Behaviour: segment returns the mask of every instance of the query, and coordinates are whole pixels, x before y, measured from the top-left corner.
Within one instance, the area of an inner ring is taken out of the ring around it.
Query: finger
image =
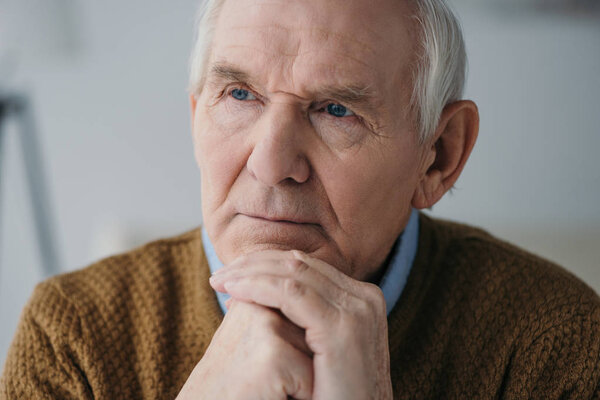
[[[234,300],[235,299],[230,298],[225,301],[225,307],[229,310],[231,307]]]
[[[231,262],[225,265],[221,268],[217,270],[214,274],[218,275],[230,269],[233,269],[243,267],[256,261],[260,261],[279,260],[287,258],[293,258],[293,254],[289,251],[277,250],[263,250],[261,251],[253,252],[244,254],[238,257]]]
[[[323,276],[327,278],[343,291],[352,295],[358,298],[365,298],[367,288],[373,289],[377,285],[368,284],[350,277],[333,266],[317,258],[312,257],[306,253],[298,250],[292,250],[291,252],[296,259],[309,265]]]
[[[224,343],[230,340],[237,344],[234,353],[243,357],[236,360],[244,362],[244,358],[252,359],[253,371],[242,369],[237,377],[242,380],[249,376],[253,376],[254,380],[246,383],[252,385],[270,386],[267,390],[280,397],[267,396],[266,398],[284,398],[289,395],[299,399],[310,399],[312,395],[313,369],[312,357],[296,347],[308,347],[300,344],[303,339],[302,330],[287,319],[279,311],[256,304],[248,302],[233,300],[231,311],[227,313],[224,320],[215,336]],[[260,388],[256,390],[264,392],[265,388]],[[235,366],[231,372],[236,371]],[[233,382],[237,381],[234,376]]]
[[[341,286],[345,288],[348,283],[355,281],[355,280],[347,275],[337,268],[331,265],[326,262],[314,257],[312,257],[306,253],[298,250],[292,250],[291,252],[295,259],[299,260],[306,263],[310,265],[318,271],[329,279],[335,282],[338,282]]]
[[[293,323],[282,313],[278,310],[276,311],[280,316],[284,323],[280,326],[277,332],[279,336],[298,350],[304,354],[312,359],[313,353],[307,344],[305,338],[305,330],[299,327]]]
[[[269,262],[273,261],[280,262],[283,260],[298,260],[308,265],[337,285],[354,294],[359,295],[356,285],[357,281],[345,274],[335,267],[317,258],[311,256],[299,250],[286,251],[278,250],[266,250],[264,251],[250,253],[239,257],[231,263],[217,271],[216,276],[225,275],[231,271],[239,269],[245,269],[251,266],[265,265],[266,269]],[[277,266],[273,266],[273,269],[264,272],[270,273],[281,270]]]
[[[282,368],[287,372],[281,373],[280,377],[283,381],[283,388],[286,395],[298,400],[308,400],[312,398],[314,376],[312,359],[307,356],[295,348],[290,346],[289,354],[282,354]]]
[[[224,319],[228,320],[236,312],[255,316],[257,312],[264,313],[275,314],[281,323],[274,325],[275,333],[282,339],[309,357],[313,358],[313,353],[307,344],[305,338],[305,330],[299,327],[293,323],[277,309],[269,308],[253,302],[252,303],[238,300],[234,298],[229,298],[226,303],[228,311]],[[249,323],[255,323],[257,317],[250,317]]]
[[[328,326],[331,326],[332,321],[338,317],[339,309],[311,287],[303,284],[296,280],[270,275],[256,275],[225,282],[225,289],[234,299],[255,303],[280,310],[291,322],[306,330],[326,331]],[[314,353],[318,353],[319,349],[312,348],[311,343],[307,343]]]
[[[225,268],[210,278],[210,284],[217,291],[222,292],[226,292],[224,284],[228,281],[259,275],[269,275],[292,278],[312,287],[325,297],[329,297],[333,293],[337,293],[341,288],[337,283],[326,276],[320,273],[318,269],[307,263],[292,256],[291,252],[280,252],[275,258],[269,257],[274,254],[265,254],[265,258],[259,258],[247,259],[243,262],[239,262],[234,266]]]
[[[239,270],[245,270],[251,267],[257,268],[257,267],[261,268],[264,272],[273,273],[284,267],[286,262],[294,262],[296,259],[290,251],[268,250],[248,254],[238,257],[232,262],[224,266],[213,273],[213,277],[218,277],[225,276]]]

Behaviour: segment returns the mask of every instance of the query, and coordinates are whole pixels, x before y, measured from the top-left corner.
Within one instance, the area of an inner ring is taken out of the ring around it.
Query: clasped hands
[[[242,256],[220,270],[211,277],[210,284],[216,291],[229,293],[228,311],[202,359],[196,366],[179,395],[179,399],[311,399],[317,400],[392,399],[392,390],[390,378],[386,307],[382,292],[377,286],[352,279],[329,264],[299,251],[268,250]]]

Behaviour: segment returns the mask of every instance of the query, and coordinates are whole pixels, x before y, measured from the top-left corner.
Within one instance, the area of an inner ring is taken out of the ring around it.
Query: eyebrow
[[[349,84],[351,85],[328,85],[319,89],[314,94],[317,98],[336,100],[358,110],[370,112],[375,112],[377,108],[376,96],[369,85]],[[240,82],[252,85],[252,80],[249,74],[230,64],[224,63],[217,63],[210,68],[210,76],[220,80],[231,82]]]
[[[376,99],[372,91],[369,86],[351,85],[346,85],[342,86],[327,86],[319,91],[320,95],[328,99],[333,99],[349,105],[353,108],[361,109],[371,111],[375,111],[376,107]]]
[[[219,63],[212,66],[210,70],[210,74],[216,78],[222,80],[234,82],[241,82],[250,83],[250,76],[246,73],[238,69],[231,65],[222,63]]]

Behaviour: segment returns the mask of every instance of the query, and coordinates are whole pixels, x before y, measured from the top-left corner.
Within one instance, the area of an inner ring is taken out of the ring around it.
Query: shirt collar
[[[396,304],[406,284],[417,251],[418,243],[419,219],[419,212],[414,208],[405,229],[396,242],[393,248],[389,264],[379,284],[385,298],[388,315]],[[211,273],[215,272],[223,266],[217,255],[205,229],[202,227],[202,240]],[[227,310],[224,303],[229,299],[229,295],[216,291],[217,299],[224,314]]]

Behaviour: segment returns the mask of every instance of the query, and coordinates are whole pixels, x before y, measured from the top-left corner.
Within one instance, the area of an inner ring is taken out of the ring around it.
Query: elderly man
[[[351,399],[434,398],[591,398],[600,396],[600,301],[594,292],[564,270],[498,240],[477,229],[429,218],[415,210],[431,207],[456,183],[476,140],[479,116],[474,102],[461,100],[465,69],[464,45],[456,19],[442,0],[210,0],[202,5],[198,39],[192,59],[191,100],[195,154],[201,171],[204,227],[178,237],[162,240],[39,285],[24,313],[6,365],[0,391],[7,398]]]

